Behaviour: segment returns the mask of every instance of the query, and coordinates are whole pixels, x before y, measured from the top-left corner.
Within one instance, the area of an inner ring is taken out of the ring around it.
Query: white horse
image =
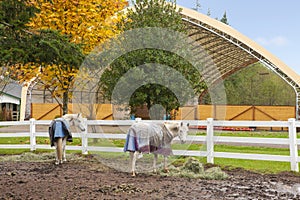
[[[50,138],[56,149],[56,156],[55,163],[56,165],[61,164],[66,161],[66,152],[65,154],[66,146],[66,142],[68,141],[72,141],[72,137],[70,129],[70,126],[74,126],[79,128],[81,131],[85,131],[84,122],[84,121],[81,114],[66,114],[60,118],[53,120],[51,124],[50,123],[49,132]],[[63,134],[57,137],[55,135],[55,125],[53,128],[53,124],[57,124],[57,122],[61,122],[60,129],[61,127]]]
[[[172,139],[178,136],[181,142],[181,143],[185,143],[188,132],[188,128],[189,124],[184,125],[182,122],[166,122],[161,125],[159,125],[152,123],[148,123],[140,122],[134,124],[129,128],[126,141],[124,148],[124,151],[130,151],[130,161],[132,176],[136,175],[135,171],[136,161],[138,153],[153,153],[154,155],[153,167],[153,171],[156,172],[156,166],[158,154],[162,154],[164,157],[164,170],[168,173],[167,162],[167,156],[172,155],[171,145]]]

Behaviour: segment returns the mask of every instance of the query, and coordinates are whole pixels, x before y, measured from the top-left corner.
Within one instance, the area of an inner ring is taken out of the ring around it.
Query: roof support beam
[[[248,61],[253,62],[253,59],[261,62],[289,84],[294,90],[296,94],[296,118],[299,119],[300,107],[300,84],[296,82],[286,74],[278,67],[273,64],[269,59],[265,57],[261,54],[245,43],[234,37],[215,27],[210,26],[210,25],[199,20],[183,14],[181,19],[192,26],[197,27],[202,30],[198,32],[199,33],[203,34],[203,32],[208,32],[214,36],[210,37],[219,37],[224,40],[224,44],[225,43],[233,44],[234,47],[240,50],[240,53],[244,52],[250,56],[232,56],[232,54],[221,54],[222,58],[224,56],[233,59],[239,60],[243,63],[243,59],[245,59],[244,63],[248,63]],[[203,48],[208,47],[210,42],[215,40],[211,39],[203,43],[198,44]],[[220,59],[220,60],[216,62],[219,68],[222,66],[221,62],[225,61],[230,63],[230,59]],[[225,74],[223,75],[232,73],[225,69],[220,70]],[[234,72],[241,67],[236,66],[230,71]],[[203,36],[200,38],[198,38],[197,42],[206,38]],[[214,59],[219,56],[216,55]],[[197,35],[197,31],[195,34],[193,35]],[[239,61],[235,64],[240,63]],[[205,50],[209,50],[209,48]],[[243,64],[240,66],[244,66]],[[206,64],[209,65],[209,63]],[[213,46],[215,45],[210,45]]]

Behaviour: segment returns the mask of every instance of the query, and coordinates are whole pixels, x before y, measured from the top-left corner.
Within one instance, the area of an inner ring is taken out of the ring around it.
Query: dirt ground
[[[52,161],[37,162],[13,161],[0,161],[0,199],[106,199],[200,199],[241,199],[300,199],[300,176],[289,172],[273,175],[264,175],[240,169],[230,170],[224,170],[230,176],[224,180],[210,180],[163,176],[150,173],[139,173],[136,177],[132,177],[129,173],[111,168],[102,164],[94,156],[90,155],[77,159],[73,159],[59,166],[54,165]]]

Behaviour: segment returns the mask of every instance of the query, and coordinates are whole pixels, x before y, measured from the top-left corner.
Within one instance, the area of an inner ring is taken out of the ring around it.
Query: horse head
[[[187,137],[189,129],[189,127],[188,129],[189,123],[185,124],[182,122],[178,123],[180,122],[165,122],[165,125],[168,130],[172,133],[174,137],[178,136],[182,144],[186,142]]]
[[[84,120],[81,114],[82,113],[77,113],[79,114],[67,114],[62,117],[70,123],[68,124],[78,127],[81,131],[85,131]]]
[[[186,141],[189,129],[188,126],[189,128],[189,123],[185,124],[184,124],[182,121],[178,127],[178,136],[181,142],[181,143],[185,143]]]

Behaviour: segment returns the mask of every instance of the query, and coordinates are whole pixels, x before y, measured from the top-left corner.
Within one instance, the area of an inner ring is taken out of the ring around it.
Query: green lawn
[[[215,164],[219,165],[225,168],[237,168],[239,167],[255,171],[271,173],[275,173],[283,171],[290,171],[290,163],[285,162],[265,161],[248,160],[240,159],[214,158]],[[285,148],[257,147],[259,146],[243,146],[221,145],[216,144],[214,150],[217,152],[249,153],[258,154],[285,155],[289,155],[289,149]],[[277,138],[287,138],[288,134],[285,132],[223,132],[217,134],[221,136],[246,137],[254,137]],[[124,140],[100,139],[89,139],[89,145],[93,146],[114,147],[123,147],[125,142]],[[171,149],[192,150],[199,151],[201,150],[205,151],[205,146],[201,144],[173,144]],[[0,144],[29,144],[30,142],[28,137],[20,137],[16,138],[0,138]],[[0,149],[0,154],[20,154],[24,152],[29,152],[29,149]],[[37,144],[49,144],[49,138],[45,137],[37,137]],[[73,143],[67,145],[81,145],[81,138],[73,138]],[[172,162],[180,162],[180,157],[174,156],[169,160]],[[105,153],[111,158],[115,156],[119,157],[121,153]],[[198,159],[205,163],[207,158],[203,157]],[[49,150],[42,150],[38,149],[37,152],[49,152]],[[205,135],[205,133],[198,133],[195,135]],[[300,155],[300,150],[298,151],[299,155]],[[298,136],[299,139],[299,133]]]
[[[30,138],[28,137],[16,137],[2,138],[1,136],[0,140],[0,144],[30,144]],[[49,144],[50,146],[50,141],[49,137],[37,137],[36,139],[36,143],[39,144]],[[73,138],[72,146],[73,145],[80,145],[81,143],[81,139],[79,138]]]
[[[223,168],[228,168],[226,169],[235,168],[241,168],[262,173],[277,173],[285,171],[290,171],[291,167],[290,168],[290,163],[286,162],[265,161],[250,160],[240,159],[238,159],[218,158],[214,158],[214,164],[219,165]],[[296,173],[300,176],[300,172]]]
[[[270,138],[288,138],[289,136],[288,132],[283,132],[279,131],[275,132],[264,131],[256,132],[258,131],[248,132],[238,132],[240,131],[232,132],[225,132],[215,131],[215,136],[222,136],[239,137],[253,137]],[[206,132],[199,132],[195,134],[201,136],[205,136],[206,134]],[[300,133],[297,133],[297,137],[300,138]]]

